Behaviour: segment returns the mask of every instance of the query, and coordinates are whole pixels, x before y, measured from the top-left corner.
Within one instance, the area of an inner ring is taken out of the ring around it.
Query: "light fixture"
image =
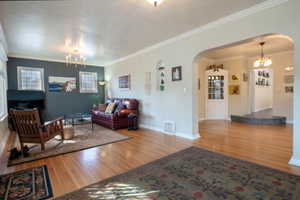
[[[164,1],[162,0],[147,0],[147,1],[156,7]]]
[[[86,65],[86,57],[81,54],[79,49],[78,48],[74,48],[65,58],[66,66],[69,67],[73,66],[78,67],[76,66],[81,66],[85,67]]]
[[[293,66],[292,66],[285,67],[285,70],[288,71],[293,71],[294,69],[294,67]]]
[[[261,42],[259,45],[261,46],[261,58],[255,61],[254,63],[254,67],[267,67],[271,65],[272,65],[272,60],[269,58],[267,58],[264,56],[264,52],[263,47],[265,44],[265,42]]]
[[[107,85],[105,84],[108,82],[105,81],[100,81],[97,83],[101,86]]]

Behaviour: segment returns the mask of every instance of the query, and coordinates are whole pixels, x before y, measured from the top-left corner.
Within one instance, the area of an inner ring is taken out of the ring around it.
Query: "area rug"
[[[59,200],[104,199],[109,199],[126,200],[124,199],[137,200],[141,199],[148,200],[155,200],[160,199],[165,200],[169,199],[188,200],[198,199],[205,200],[300,200],[300,177],[273,169],[237,159],[212,152],[195,147],[191,147],[127,172],[123,174],[113,177],[57,198]]]
[[[53,196],[50,180],[48,175],[48,171],[46,166],[40,166],[36,167],[0,176],[0,200],[38,200],[47,199]]]
[[[130,137],[116,132],[98,125],[94,125],[94,130],[91,129],[91,125],[83,125],[79,126],[75,126],[75,136],[70,140],[66,140],[63,142],[54,138],[46,143],[46,150],[42,152],[40,146],[36,144],[32,145],[29,145],[30,149],[28,157],[21,157],[17,159],[8,161],[8,166],[10,166],[36,160],[68,153],[90,148],[103,145],[117,142],[129,139]]]

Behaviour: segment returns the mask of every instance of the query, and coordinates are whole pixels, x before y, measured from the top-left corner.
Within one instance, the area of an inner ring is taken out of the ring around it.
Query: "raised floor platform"
[[[273,111],[272,109],[269,109],[258,112],[257,112],[247,115],[240,116],[236,115],[231,115],[231,121],[243,123],[258,125],[285,125],[286,123],[286,117],[278,116],[273,116]]]

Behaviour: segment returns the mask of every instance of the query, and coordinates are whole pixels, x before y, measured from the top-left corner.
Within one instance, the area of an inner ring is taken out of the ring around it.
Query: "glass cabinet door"
[[[224,99],[224,76],[222,75],[209,75],[208,78],[208,99],[213,100],[220,100]]]

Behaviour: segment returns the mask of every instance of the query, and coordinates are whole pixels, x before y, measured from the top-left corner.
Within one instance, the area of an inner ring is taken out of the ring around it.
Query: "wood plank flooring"
[[[274,168],[300,175],[300,168],[288,165],[288,162],[291,156],[292,144],[292,127],[288,125],[286,126],[258,126],[231,122],[229,121],[202,121],[200,125],[201,138],[193,141],[173,136],[166,135],[158,132],[142,129],[135,131],[119,130],[120,133],[133,137],[132,139],[112,144],[58,156],[23,164],[13,167],[7,168],[6,165],[7,154],[1,157],[0,174],[11,172],[40,165],[47,165],[48,167],[54,193],[56,197],[104,179],[127,171],[131,169],[193,145],[213,151]]]

